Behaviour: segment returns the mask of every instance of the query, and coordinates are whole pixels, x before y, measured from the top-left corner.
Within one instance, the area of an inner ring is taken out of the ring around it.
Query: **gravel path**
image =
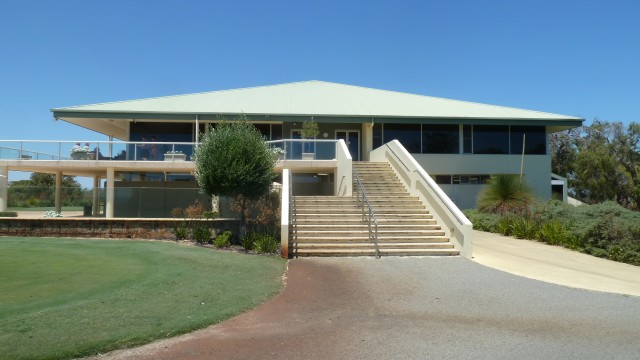
[[[134,349],[120,351],[97,357],[103,359],[424,359],[638,359],[640,352],[640,297],[601,293],[564,287],[528,279],[491,269],[463,258],[428,258],[359,258],[297,259],[290,261],[286,288],[281,295],[254,310],[222,323],[197,332]]]

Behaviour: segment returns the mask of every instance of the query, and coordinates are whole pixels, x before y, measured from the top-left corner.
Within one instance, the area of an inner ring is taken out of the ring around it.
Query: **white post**
[[[0,212],[7,211],[8,203],[8,166],[1,166],[0,169]]]
[[[195,122],[195,144],[197,148],[199,141],[199,119],[198,115],[196,115]]]
[[[94,176],[93,181],[93,197],[92,216],[98,216],[99,210],[99,176]]]
[[[291,171],[288,169],[283,169],[282,176],[281,201],[281,222],[280,226],[281,234],[281,256],[284,258],[288,258],[289,229],[289,225],[290,205],[289,201],[291,188],[289,173]]]
[[[63,172],[60,171],[56,172],[55,183],[55,204],[54,202],[56,212],[59,213],[61,212],[61,201],[62,179],[62,173]]]
[[[522,184],[523,172],[524,163],[525,147],[526,134],[523,134],[523,144],[521,161],[520,178],[520,184]]]
[[[114,191],[114,181],[115,173],[114,168],[107,168],[107,173],[106,196],[106,203],[105,218],[114,218],[114,200],[115,196]]]

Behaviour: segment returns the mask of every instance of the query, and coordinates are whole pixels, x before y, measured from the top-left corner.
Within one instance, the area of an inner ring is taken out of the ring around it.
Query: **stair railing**
[[[356,200],[357,206],[361,207],[362,211],[362,222],[366,221],[368,225],[368,235],[369,241],[373,243],[375,248],[376,258],[380,258],[380,253],[378,243],[378,222],[365,190],[355,169],[352,170],[353,177],[356,182]],[[365,204],[367,209],[365,211]]]

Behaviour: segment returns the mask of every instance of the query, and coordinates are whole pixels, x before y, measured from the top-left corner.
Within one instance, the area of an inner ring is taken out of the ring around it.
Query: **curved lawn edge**
[[[103,240],[54,238],[22,238],[0,237],[0,303],[4,304],[0,312],[0,346],[7,357],[16,359],[39,358],[60,359],[93,355],[119,349],[136,346],[200,329],[213,325],[256,307],[279,294],[284,287],[287,260],[276,257],[250,255],[162,241],[132,240]]]

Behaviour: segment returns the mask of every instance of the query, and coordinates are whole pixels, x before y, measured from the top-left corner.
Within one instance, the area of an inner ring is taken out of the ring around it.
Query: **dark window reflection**
[[[523,137],[525,140],[525,154],[537,154],[542,155],[546,154],[546,132],[545,127],[539,126],[511,126],[511,154],[522,154]]]
[[[406,149],[410,153],[421,153],[421,141],[420,124],[384,124],[384,143],[397,139]]]
[[[509,126],[492,126],[474,125],[473,130],[473,154],[509,154]]]
[[[459,153],[459,125],[444,125],[422,124],[422,135],[423,153],[433,153],[448,154]]]

